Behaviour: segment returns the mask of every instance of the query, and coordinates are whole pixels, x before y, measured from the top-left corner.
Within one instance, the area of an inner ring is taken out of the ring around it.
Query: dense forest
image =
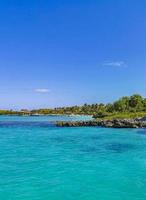
[[[52,109],[40,109],[28,111],[28,110],[15,111],[9,110],[0,110],[0,114],[8,114],[13,115],[11,114],[18,115],[31,115],[36,114],[45,115],[54,114],[58,114],[73,115],[71,114],[78,115],[92,115],[96,118],[132,118],[141,117],[145,115],[146,115],[146,99],[141,96],[137,94],[135,94],[131,96],[127,96],[123,97],[116,101],[112,103],[105,104],[101,103],[93,104],[85,104],[82,106],[61,107],[60,107]]]

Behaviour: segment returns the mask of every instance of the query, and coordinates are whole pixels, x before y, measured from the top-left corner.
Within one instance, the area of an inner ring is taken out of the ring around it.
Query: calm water
[[[63,118],[59,117],[0,117],[0,200],[124,200],[146,200],[146,130],[126,129],[85,128],[58,128],[52,125],[52,121],[62,119],[67,121],[67,117]],[[50,125],[47,121],[51,121]],[[73,117],[69,119],[74,120]]]

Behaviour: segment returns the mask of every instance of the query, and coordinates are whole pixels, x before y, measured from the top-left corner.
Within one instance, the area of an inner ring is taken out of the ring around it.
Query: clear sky
[[[136,93],[146,96],[146,1],[144,0],[50,0],[0,0],[0,108],[11,108],[15,109],[24,108],[52,107],[56,106],[73,105],[77,104],[114,101],[121,96]]]

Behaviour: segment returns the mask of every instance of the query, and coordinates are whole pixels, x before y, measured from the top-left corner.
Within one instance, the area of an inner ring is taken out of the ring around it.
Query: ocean
[[[91,117],[79,116],[66,117],[64,116],[26,117],[0,116],[0,200],[124,200],[146,200],[146,129],[118,129],[94,127],[59,128],[54,125],[54,121],[61,120],[87,120]]]

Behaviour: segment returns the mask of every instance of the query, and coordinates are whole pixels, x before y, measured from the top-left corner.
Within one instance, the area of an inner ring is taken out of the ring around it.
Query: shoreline
[[[115,119],[111,120],[99,120],[83,121],[57,121],[56,124],[57,127],[97,127],[114,128],[146,128],[146,121],[142,121],[137,119]]]
[[[0,114],[0,116],[12,116],[27,117],[35,117],[50,116],[60,116],[75,117],[92,117],[93,119],[93,115],[86,115],[82,114],[84,115],[74,114],[69,114],[71,115],[67,114],[39,114],[37,115],[33,114],[35,115],[31,114],[30,115],[28,114]]]

